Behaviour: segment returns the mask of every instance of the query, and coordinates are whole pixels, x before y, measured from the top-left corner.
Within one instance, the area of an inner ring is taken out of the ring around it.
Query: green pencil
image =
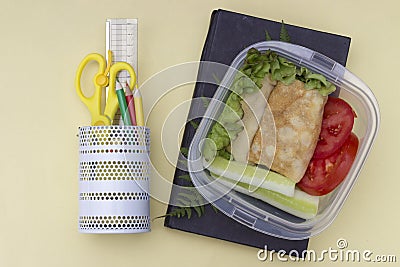
[[[125,93],[123,89],[121,84],[118,81],[116,84],[116,92],[119,104],[119,106],[124,125],[132,125],[128,111],[128,107],[126,102]]]

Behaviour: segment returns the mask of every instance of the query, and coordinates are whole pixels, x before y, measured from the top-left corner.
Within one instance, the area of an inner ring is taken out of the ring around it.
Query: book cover
[[[266,29],[273,40],[279,40],[282,22],[277,22],[223,10],[214,10],[211,16],[209,29],[200,60],[220,63],[230,65],[232,61],[240,51],[254,43],[266,40]],[[262,249],[266,246],[271,250],[283,250],[287,251],[296,250],[300,253],[308,248],[308,239],[296,241],[276,238],[251,229],[226,216],[221,212],[216,212],[211,205],[206,205],[191,214],[190,220],[187,216],[166,216],[164,226],[175,229],[246,245]],[[292,43],[304,46],[326,55],[345,66],[350,44],[350,37],[333,34],[304,28],[284,23]],[[198,82],[194,88],[193,98],[206,97],[212,97],[218,86],[211,84]],[[180,148],[188,148],[196,130],[195,124],[187,123]],[[174,184],[181,185],[187,185],[187,180],[181,178],[188,177],[188,173],[177,167],[174,176]],[[177,197],[178,192],[171,190],[170,204]],[[170,214],[176,207],[169,205],[166,213]],[[188,115],[196,109],[193,103]],[[200,218],[195,212],[201,213]]]

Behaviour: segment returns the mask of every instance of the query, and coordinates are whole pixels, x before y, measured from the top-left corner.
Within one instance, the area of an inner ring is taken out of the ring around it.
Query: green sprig
[[[203,106],[205,109],[208,108],[210,101],[210,99],[206,97],[203,96],[199,98],[202,100],[203,104]]]
[[[182,154],[183,155],[187,158],[188,157],[188,153],[189,149],[185,147],[181,147],[180,151]]]
[[[272,39],[268,31],[266,29],[265,32],[265,37],[266,41],[271,41]]]
[[[280,41],[287,42],[291,43],[290,42],[290,37],[288,32],[285,26],[285,24],[283,20],[282,19],[280,34]]]
[[[160,216],[158,216],[152,219],[153,221],[157,219],[168,217],[170,216],[180,218],[187,217],[189,220],[192,216],[193,210],[199,218],[205,213],[205,206],[207,205],[207,201],[203,197],[196,189],[192,182],[189,174],[184,174],[176,177],[183,180],[186,182],[187,186],[182,187],[180,192],[176,194],[176,202],[178,205],[173,208],[171,212]],[[211,204],[212,209],[216,212],[219,210]],[[187,151],[187,149],[182,146],[181,151]]]
[[[186,175],[181,175],[177,177],[191,183],[191,179],[189,174],[184,174]]]
[[[190,124],[196,131],[199,125],[198,123],[192,120],[188,122],[190,123]]]

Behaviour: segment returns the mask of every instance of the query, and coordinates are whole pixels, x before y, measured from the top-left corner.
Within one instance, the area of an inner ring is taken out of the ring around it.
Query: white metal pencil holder
[[[150,147],[150,129],[142,126],[88,126],[79,128],[79,231],[83,233],[137,233],[150,231],[150,198],[149,185],[150,163],[149,155]]]

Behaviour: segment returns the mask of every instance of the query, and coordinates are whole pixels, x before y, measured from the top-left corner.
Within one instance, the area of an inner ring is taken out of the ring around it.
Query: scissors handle
[[[104,114],[108,117],[113,119],[118,108],[118,98],[116,92],[115,86],[116,82],[116,78],[119,72],[123,70],[127,70],[130,75],[130,88],[133,88],[136,84],[136,74],[132,66],[129,64],[125,62],[117,62],[112,65],[110,69],[109,79],[109,90],[105,109]]]
[[[75,79],[75,85],[76,91],[82,102],[86,105],[89,110],[91,114],[92,120],[92,125],[110,125],[111,121],[110,117],[105,116],[101,114],[101,104],[102,88],[108,84],[107,71],[108,73],[109,65],[106,69],[106,62],[103,56],[97,53],[93,53],[88,55],[83,59],[78,68]],[[98,71],[93,80],[95,90],[92,96],[88,97],[83,94],[81,86],[81,78],[83,71],[87,64],[92,61],[96,61],[98,64]]]

